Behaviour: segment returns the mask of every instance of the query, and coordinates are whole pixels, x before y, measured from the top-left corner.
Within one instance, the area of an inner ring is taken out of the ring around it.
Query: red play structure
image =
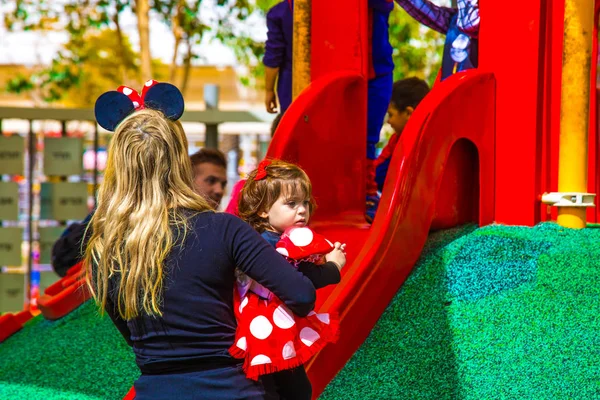
[[[325,2],[312,2],[311,53],[311,83],[287,110],[266,156],[296,162],[308,171],[319,208],[311,225],[329,238],[347,243],[349,265],[344,269],[342,282],[333,289],[320,291],[317,308],[340,312],[341,336],[339,341],[320,352],[307,367],[315,397],[319,394],[363,342],[417,261],[430,229],[448,228],[471,220],[484,225],[494,222],[513,225],[531,225],[556,218],[555,210],[541,203],[541,194],[557,189],[564,0],[551,1],[531,0],[510,8],[504,2],[481,1],[479,69],[456,75],[435,86],[410,119],[393,157],[378,213],[371,227],[364,223],[365,176],[367,41],[367,2],[358,0],[332,0]],[[598,194],[600,187],[598,143],[594,111],[589,138],[589,192]],[[600,214],[597,208],[588,210],[588,222],[598,222]]]
[[[367,2],[363,0],[312,1],[311,36],[311,83],[292,104],[282,120],[266,156],[298,163],[309,173],[319,207],[312,222],[313,228],[330,239],[347,243],[348,265],[344,268],[342,282],[334,288],[319,290],[317,309],[339,312],[341,322],[341,335],[338,342],[325,348],[307,366],[316,398],[363,342],[416,263],[430,230],[446,228],[471,221],[484,225],[495,222],[512,225],[531,225],[556,218],[556,211],[541,203],[541,194],[557,190],[564,0],[532,0],[520,2],[517,8],[498,1],[481,1],[479,69],[457,74],[436,85],[415,111],[403,133],[392,160],[378,212],[372,226],[364,223],[367,72],[368,67]],[[68,276],[48,289],[39,306],[48,319],[59,318],[90,297],[83,289],[80,266],[75,266]],[[592,90],[589,144],[588,192],[600,193],[600,143],[596,125],[596,51],[592,64]],[[30,314],[4,315],[0,323],[14,331],[20,329]],[[600,223],[600,211],[595,208],[588,210],[588,222]],[[125,398],[134,398],[133,388]]]

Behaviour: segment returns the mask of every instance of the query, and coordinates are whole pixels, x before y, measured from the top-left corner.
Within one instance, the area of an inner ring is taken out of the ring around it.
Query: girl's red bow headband
[[[254,181],[258,181],[263,179],[267,177],[267,174],[266,167],[272,163],[272,161],[267,159],[263,159],[259,164],[257,170],[256,176],[254,177]]]
[[[174,121],[179,119],[183,113],[184,109],[184,103],[182,94],[177,87],[167,83],[160,83],[153,80],[148,80],[145,84],[141,94],[129,87],[125,86],[121,86],[115,91],[110,91],[103,94],[97,99],[95,106],[95,116],[97,121],[100,126],[109,131],[114,131],[120,122],[133,112],[140,109],[148,108],[160,111],[168,118]]]

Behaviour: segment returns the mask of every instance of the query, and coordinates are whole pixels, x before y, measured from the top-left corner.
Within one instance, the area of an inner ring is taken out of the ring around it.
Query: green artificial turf
[[[47,322],[41,315],[28,322],[25,327],[0,345],[0,399],[86,400],[97,399],[122,399],[139,375],[139,370],[135,364],[133,353],[107,316],[101,318],[93,301],[89,301],[60,320]]]
[[[554,224],[541,224],[534,228],[490,226],[479,229],[468,226],[432,233],[418,263],[363,345],[323,393],[322,399],[585,399],[600,399],[600,229],[589,229],[578,231],[561,228]],[[0,344],[0,399],[29,399],[62,400],[121,399],[139,375],[133,354],[108,317],[100,318],[93,302],[88,302],[59,321],[46,321],[40,316],[27,323],[25,328]]]
[[[322,399],[580,399],[600,399],[600,230],[590,229],[575,231],[546,222],[533,228],[490,226],[475,230],[469,226],[432,234],[418,264],[382,316],[366,341],[323,393]]]

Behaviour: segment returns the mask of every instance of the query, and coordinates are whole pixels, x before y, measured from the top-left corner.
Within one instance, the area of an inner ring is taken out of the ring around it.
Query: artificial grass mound
[[[468,226],[435,233],[430,236],[419,262],[366,341],[322,395],[323,399],[587,399],[600,398],[600,286],[600,229],[576,231],[561,228],[553,224],[542,224],[534,228],[491,226],[480,229]],[[108,317],[100,318],[94,303],[88,302],[59,321],[46,321],[41,316],[32,320],[20,331],[0,345],[0,399],[122,399],[139,374],[133,354]]]
[[[28,322],[21,330],[0,345],[0,399],[88,400],[97,399],[122,399],[139,375],[133,353],[108,317],[100,317],[93,301],[89,301],[63,318],[56,321],[45,320],[41,315]]]
[[[469,226],[432,234],[417,265],[401,289],[390,304],[365,342],[322,394],[323,399],[600,399],[600,240],[600,229],[574,231],[547,222],[532,228],[493,225],[479,229]]]

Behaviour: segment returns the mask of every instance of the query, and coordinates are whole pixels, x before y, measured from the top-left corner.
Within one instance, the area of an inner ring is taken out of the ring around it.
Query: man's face
[[[194,190],[199,194],[207,199],[216,210],[219,206],[227,183],[226,169],[224,167],[207,162],[194,165]]]

